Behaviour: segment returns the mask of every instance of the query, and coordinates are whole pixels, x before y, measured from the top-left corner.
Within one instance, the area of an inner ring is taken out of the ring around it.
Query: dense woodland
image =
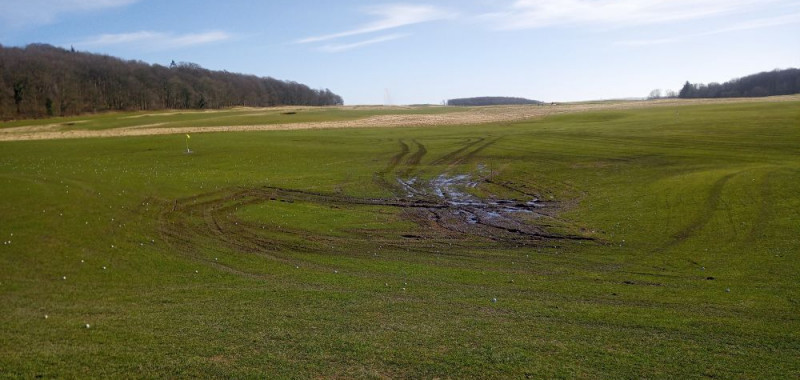
[[[501,105],[512,105],[535,104],[542,104],[542,102],[523,98],[513,97],[475,97],[471,98],[465,98],[451,99],[447,100],[447,106],[478,106]]]
[[[73,51],[35,43],[22,48],[0,46],[0,119],[10,119],[73,115],[91,112],[133,110],[186,109],[214,109],[234,106],[323,105],[343,105],[342,98],[327,89],[317,90],[296,82],[205,69],[196,64],[172,62],[169,66],[153,65],[138,61],[127,61],[108,56]]]
[[[678,94],[679,98],[713,98],[736,97],[758,97],[795,94],[800,93],[800,69],[787,69],[785,70],[777,70],[755,74],[732,80],[721,84],[717,83],[703,84],[693,84],[687,81]]]

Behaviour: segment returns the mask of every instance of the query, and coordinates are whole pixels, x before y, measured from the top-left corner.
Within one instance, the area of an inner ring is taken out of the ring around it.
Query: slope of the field
[[[110,113],[77,117],[11,121],[0,123],[0,141],[160,135],[220,132],[265,131],[307,129],[328,129],[460,125],[493,123],[523,120],[561,114],[599,110],[617,110],[660,107],[676,107],[699,104],[723,104],[757,102],[792,102],[800,100],[799,95],[754,99],[665,99],[653,101],[609,101],[555,104],[478,107],[440,107],[436,106],[394,107],[369,106],[241,108],[209,111],[187,111],[144,113]]]
[[[106,115],[89,118],[80,130],[87,133],[152,128],[141,125],[174,121],[168,135],[0,141],[0,374],[5,377],[86,378],[133,377],[438,378],[795,378],[800,376],[800,298],[797,236],[800,232],[800,100],[707,103],[662,103],[655,107],[615,107],[449,127],[417,127],[214,132],[216,126],[284,124],[283,117],[307,117],[298,124],[386,117],[385,110],[284,110],[262,119],[244,114],[218,121],[212,113],[173,115]],[[0,131],[17,128],[76,128],[82,124],[72,120],[5,123]],[[441,110],[412,109],[405,112],[450,117]],[[19,129],[2,135],[55,132]],[[183,128],[192,128],[189,155]]]

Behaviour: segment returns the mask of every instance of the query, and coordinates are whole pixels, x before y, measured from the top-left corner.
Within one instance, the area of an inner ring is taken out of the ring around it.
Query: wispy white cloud
[[[299,44],[307,44],[320,42],[373,33],[406,26],[455,17],[455,14],[439,7],[428,5],[398,4],[389,4],[368,7],[363,12],[375,16],[376,20],[356,28],[340,32],[303,38],[293,42]],[[320,47],[319,50],[329,52],[339,52],[393,40],[406,36],[408,34],[394,34],[352,43],[340,44],[330,44]]]
[[[647,46],[664,44],[681,42],[695,38],[708,36],[739,31],[751,30],[800,23],[800,12],[791,14],[745,21],[733,24],[733,25],[704,32],[666,38],[661,38],[621,41],[617,42],[618,45],[629,46]]]
[[[434,6],[424,5],[396,4],[373,6],[365,9],[365,13],[377,16],[377,20],[354,29],[336,33],[309,37],[301,39],[295,42],[302,44],[329,40],[381,31],[409,25],[449,18],[452,14]]]
[[[735,12],[743,12],[757,6],[762,7],[767,3],[772,3],[778,0],[644,0],[630,1],[608,0],[517,0],[509,7],[503,11],[483,15],[485,19],[491,20],[500,29],[526,29],[556,26],[588,26],[621,27],[664,23],[700,19]]]
[[[186,47],[224,41],[233,38],[233,35],[222,31],[213,31],[201,33],[177,34],[148,31],[138,31],[138,32],[114,34],[104,34],[87,39],[74,45],[80,47],[86,46],[91,47],[100,47],[116,45],[128,45],[135,44],[145,46],[157,50],[161,49]]]
[[[620,45],[637,47],[640,46],[645,46],[660,45],[674,43],[681,41],[681,38],[659,38],[657,39],[644,39],[632,40],[620,41],[615,44]]]
[[[800,23],[800,13],[795,13],[775,17],[755,19],[756,20],[751,20],[732,25],[728,27],[722,28],[704,33],[706,35],[756,29],[792,24]]]
[[[408,34],[392,34],[390,35],[382,36],[362,41],[352,43],[342,44],[328,44],[323,46],[318,49],[326,52],[334,53],[341,52],[375,44],[389,41],[401,38],[408,36]]]
[[[234,37],[232,34],[221,31],[209,31],[211,32],[199,33],[193,33],[174,36],[167,35],[164,45],[171,47],[181,47],[199,45],[223,41],[228,40]]]
[[[16,27],[47,24],[54,21],[63,14],[103,10],[104,9],[121,7],[130,5],[140,0],[8,0],[4,0],[0,2],[0,18],[7,26]]]
[[[140,32],[113,34],[104,34],[90,38],[82,42],[78,43],[79,45],[102,46],[125,44],[157,39],[163,34],[147,31],[140,31]]]

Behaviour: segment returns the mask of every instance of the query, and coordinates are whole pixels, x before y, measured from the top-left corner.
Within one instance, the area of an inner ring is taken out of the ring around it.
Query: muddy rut
[[[215,248],[257,256],[287,263],[295,262],[294,253],[345,254],[362,254],[372,251],[377,247],[427,253],[456,254],[463,248],[469,249],[535,246],[565,240],[592,240],[583,236],[551,233],[541,227],[554,218],[558,210],[556,204],[542,201],[534,195],[518,191],[515,199],[480,198],[471,190],[492,182],[482,166],[472,173],[461,173],[453,171],[498,140],[482,139],[465,140],[453,151],[432,159],[428,165],[421,165],[429,151],[420,140],[398,141],[398,151],[390,157],[384,169],[375,173],[372,180],[392,195],[384,198],[355,197],[339,193],[321,193],[267,186],[252,188],[236,188],[207,193],[172,201],[164,206],[160,214],[160,232],[163,239],[179,252],[196,259],[207,261],[221,269],[239,273],[237,269],[209,260],[207,251]],[[256,222],[239,218],[236,211],[245,207],[281,203],[290,207],[294,203],[303,203],[343,209],[373,208],[375,212],[393,208],[393,213],[419,226],[406,231],[365,229],[351,229],[345,234],[321,234],[309,232],[301,226],[285,225],[279,220]]]

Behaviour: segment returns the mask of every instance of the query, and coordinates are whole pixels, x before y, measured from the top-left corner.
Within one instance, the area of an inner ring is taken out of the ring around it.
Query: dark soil
[[[252,188],[238,188],[202,194],[170,202],[161,212],[160,225],[162,235],[167,242],[184,253],[193,256],[204,247],[222,246],[235,251],[255,254],[278,260],[290,260],[290,252],[353,252],[355,246],[396,248],[411,251],[445,253],[459,247],[474,249],[485,248],[535,246],[556,240],[592,240],[585,236],[560,234],[546,231],[541,222],[551,220],[557,211],[556,204],[541,201],[534,195],[520,192],[517,199],[478,198],[469,191],[489,182],[480,172],[472,174],[451,174],[449,170],[471,159],[480,151],[493,144],[495,140],[478,139],[465,142],[462,147],[435,160],[424,168],[428,170],[445,168],[444,172],[431,177],[419,169],[428,149],[418,141],[413,141],[415,152],[403,141],[399,142],[399,152],[391,157],[385,168],[374,175],[374,180],[393,195],[385,198],[361,198],[338,193],[329,194],[267,186]],[[347,237],[313,234],[299,226],[283,225],[278,221],[261,224],[237,218],[236,211],[240,208],[269,202],[305,202],[340,208],[351,208],[375,206],[396,208],[402,217],[417,224],[419,228],[409,231],[378,231],[370,230],[348,231]]]

